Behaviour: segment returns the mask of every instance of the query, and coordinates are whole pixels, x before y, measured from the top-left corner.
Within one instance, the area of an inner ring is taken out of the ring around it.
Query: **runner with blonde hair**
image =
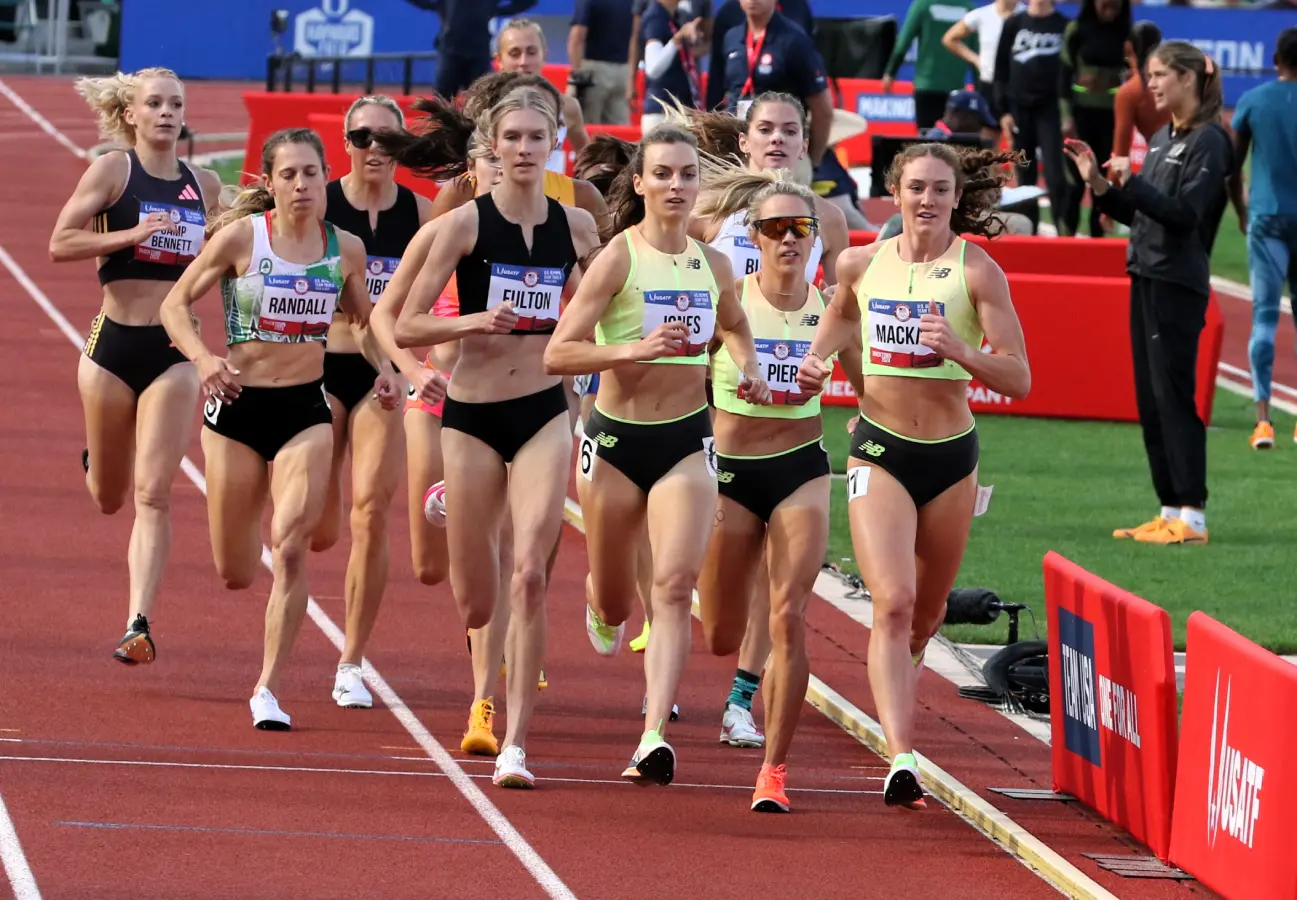
[[[151,67],[131,74],[79,79],[74,85],[97,115],[102,136],[122,146],[93,160],[58,216],[49,244],[50,257],[57,263],[95,259],[102,292],[102,308],[94,319],[78,365],[77,382],[84,413],[87,446],[82,455],[86,486],[96,506],[105,514],[115,514],[133,493],[135,516],[128,549],[129,596],[125,633],[112,657],[125,664],[151,663],[157,652],[149,627],[171,546],[170,500],[172,485],[190,439],[200,383],[193,365],[172,345],[158,317],[163,298],[202,248],[207,218],[219,212],[220,181],[214,172],[185,164],[176,153],[186,111],[184,85],[172,70]]]

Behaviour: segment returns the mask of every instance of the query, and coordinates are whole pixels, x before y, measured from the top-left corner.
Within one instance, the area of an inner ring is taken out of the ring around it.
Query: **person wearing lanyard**
[[[827,147],[833,116],[833,103],[828,90],[824,64],[812,38],[776,9],[776,0],[744,0],[743,5],[747,20],[745,28],[732,28],[724,35],[726,102],[729,110],[744,119],[753,98],[768,91],[789,93],[798,99],[810,114],[808,157],[794,171],[798,182],[809,182],[811,168],[819,164]]]
[[[655,0],[645,11],[641,23],[640,36],[644,46],[644,60],[646,81],[645,98],[641,123],[642,132],[646,133],[662,123],[665,117],[664,103],[674,97],[683,104],[696,108],[700,106],[701,96],[694,48],[702,41],[702,18],[695,18],[682,25],[677,25],[676,16],[681,0]]]
[[[1207,544],[1206,430],[1196,407],[1196,361],[1209,298],[1211,250],[1228,197],[1227,183],[1237,168],[1231,140],[1221,123],[1222,83],[1217,65],[1192,44],[1170,40],[1157,46],[1148,62],[1148,85],[1159,107],[1171,111],[1171,124],[1154,135],[1141,171],[1117,188],[1105,179],[1092,149],[1081,141],[1068,141],[1064,149],[1092,190],[1097,209],[1131,228],[1127,267],[1131,280],[1130,321],[1137,405],[1153,482],[1161,507],[1160,513],[1144,525],[1114,530],[1113,538],[1158,544]]]
[[[711,111],[720,108],[725,104],[725,57],[723,53],[710,53],[704,108]],[[744,26],[747,17],[739,0],[724,0],[716,13],[712,28],[717,46],[721,45],[724,37],[731,29]],[[814,31],[814,18],[806,0],[777,0],[776,9],[810,36]]]

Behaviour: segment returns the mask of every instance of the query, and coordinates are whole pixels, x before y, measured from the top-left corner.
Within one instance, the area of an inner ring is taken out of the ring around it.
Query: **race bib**
[[[930,348],[920,344],[919,318],[935,309],[936,314],[944,315],[944,304],[923,300],[899,301],[873,298],[868,303],[868,333],[870,337],[870,362],[877,365],[899,368],[927,368],[941,365],[943,359]]]
[[[702,439],[702,442],[705,461],[708,473],[713,477],[718,477],[718,464],[716,450],[715,440],[712,435]]]
[[[376,303],[386,288],[400,261],[399,258],[369,256],[367,260],[366,281],[367,290],[372,302]]]
[[[800,391],[796,382],[797,374],[803,359],[810,349],[810,341],[755,339],[759,371],[771,390],[773,405],[803,405],[811,398]]]
[[[487,310],[509,303],[519,318],[513,328],[516,333],[552,328],[559,316],[561,296],[566,279],[562,269],[527,267],[492,263],[486,306]]]
[[[867,494],[871,471],[871,466],[857,466],[847,470],[846,477],[848,501],[849,503]]]
[[[758,272],[760,268],[760,251],[754,244],[747,234],[735,234],[733,242],[733,250],[731,256],[731,261],[736,277],[741,277]]]
[[[681,322],[687,327],[689,335],[686,345],[674,356],[697,356],[703,353],[714,334],[716,318],[710,291],[702,290],[688,290],[670,291],[644,291],[644,311],[642,337],[647,337],[664,324],[671,322]]]
[[[153,263],[184,265],[195,259],[204,244],[205,215],[200,211],[147,201],[139,204],[139,221],[142,225],[150,215],[159,213],[167,215],[173,224],[169,229],[150,235],[146,240],[135,247],[134,256],[136,260]]]
[[[985,486],[979,485],[977,488],[973,516],[979,517],[985,514],[988,508],[994,486]]]
[[[265,274],[263,278],[263,292],[254,318],[262,339],[283,342],[291,342],[327,334],[338,296],[338,286],[328,279],[315,276]]]
[[[593,470],[597,460],[597,451],[593,437],[583,434],[579,443],[578,460],[578,469],[582,478],[588,482],[593,480]]]

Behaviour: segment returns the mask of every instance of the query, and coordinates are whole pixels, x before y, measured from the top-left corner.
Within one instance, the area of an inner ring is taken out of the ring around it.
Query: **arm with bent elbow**
[[[920,342],[961,366],[989,390],[1014,399],[1024,399],[1030,391],[1031,377],[1021,325],[1014,309],[1006,275],[979,247],[979,254],[967,261],[966,273],[970,296],[974,303],[982,330],[991,347],[991,352],[982,352],[980,347],[973,347],[954,335],[945,318],[926,314],[920,318]]]

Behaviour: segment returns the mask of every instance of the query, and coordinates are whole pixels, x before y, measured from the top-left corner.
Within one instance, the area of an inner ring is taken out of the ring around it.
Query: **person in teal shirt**
[[[951,92],[963,88],[969,81],[969,66],[966,61],[946,50],[942,43],[943,35],[972,9],[972,0],[915,0],[909,8],[893,51],[884,71],[883,90],[888,93],[911,44],[917,39],[918,45],[914,81],[915,116],[917,128],[921,132],[931,128],[942,118],[947,100]]]

